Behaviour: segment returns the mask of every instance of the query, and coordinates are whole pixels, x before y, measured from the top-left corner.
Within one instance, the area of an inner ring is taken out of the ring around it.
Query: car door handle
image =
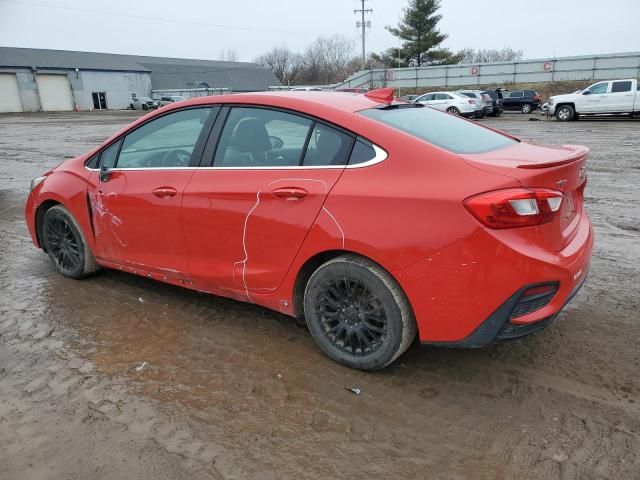
[[[308,192],[304,189],[296,187],[283,187],[274,190],[271,192],[275,197],[286,200],[298,200],[303,198],[307,196]]]
[[[157,197],[162,198],[172,197],[176,195],[178,191],[174,188],[170,187],[160,187],[155,189],[151,192]]]

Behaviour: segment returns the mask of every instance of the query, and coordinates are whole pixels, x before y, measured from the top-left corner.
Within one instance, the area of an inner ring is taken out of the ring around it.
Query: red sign
[[[545,62],[543,66],[544,70],[545,71],[547,72],[552,70],[553,66],[552,62],[548,61],[546,62]]]
[[[390,69],[389,68],[386,72],[386,80],[393,80],[394,78],[394,70]]]
[[[477,76],[479,72],[479,68],[478,66],[475,66],[471,67],[471,75],[473,76]]]

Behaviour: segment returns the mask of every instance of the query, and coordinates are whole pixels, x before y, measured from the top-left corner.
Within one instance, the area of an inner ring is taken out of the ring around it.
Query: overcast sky
[[[317,36],[338,33],[354,40],[354,55],[361,51],[353,10],[359,7],[359,0],[278,0],[270,1],[248,0],[112,0],[108,2],[85,0],[0,0],[0,46],[44,48],[206,59],[218,59],[222,50],[235,49],[239,60],[249,61],[275,45],[286,45],[295,50],[301,50]],[[505,46],[524,50],[525,58],[640,51],[640,0],[443,0],[440,12],[443,16],[439,29],[450,36],[443,45],[454,50],[465,48],[501,48]],[[384,26],[398,23],[405,0],[367,0],[367,7],[375,11],[366,18],[373,23],[367,34],[367,49],[378,51],[398,44],[398,40],[385,31]]]

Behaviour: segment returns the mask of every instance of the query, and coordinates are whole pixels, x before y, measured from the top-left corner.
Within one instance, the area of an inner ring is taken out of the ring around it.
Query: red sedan
[[[423,344],[476,347],[528,334],[547,326],[581,286],[587,274],[593,241],[592,227],[583,206],[587,149],[579,146],[542,146],[525,143],[511,136],[421,105],[394,102],[390,88],[361,94],[324,92],[286,92],[207,97],[174,104],[142,117],[87,154],[65,162],[33,181],[26,207],[26,220],[35,245],[46,251],[59,273],[80,279],[106,266],[180,286],[258,304],[290,315],[304,317],[320,349],[337,362],[359,369],[380,369],[400,357],[417,335]]]

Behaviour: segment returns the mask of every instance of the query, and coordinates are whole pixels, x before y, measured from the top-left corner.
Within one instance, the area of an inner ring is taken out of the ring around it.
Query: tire
[[[454,106],[447,108],[446,112],[449,113],[453,115],[460,115],[460,110],[456,107],[452,107]]]
[[[574,108],[570,105],[563,105],[555,109],[555,114],[557,121],[568,121],[572,120],[575,116],[575,112]]]
[[[531,104],[526,103],[521,106],[521,112],[524,114],[528,114],[532,112],[533,110],[533,108]]]
[[[81,279],[95,272],[100,268],[88,246],[84,236],[76,221],[67,209],[59,204],[48,209],[44,214],[42,228],[43,244],[56,270],[63,275],[75,279]]]
[[[146,104],[142,104],[142,110],[147,110],[149,109],[147,105]]]
[[[337,257],[320,266],[310,277],[304,292],[304,312],[307,325],[318,347],[329,357],[342,365],[361,370],[378,370],[390,364],[405,352],[415,337],[417,328],[408,300],[397,283],[391,275],[374,262],[356,255],[349,254]]]

